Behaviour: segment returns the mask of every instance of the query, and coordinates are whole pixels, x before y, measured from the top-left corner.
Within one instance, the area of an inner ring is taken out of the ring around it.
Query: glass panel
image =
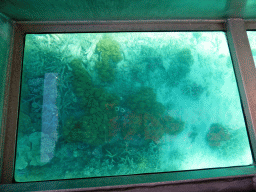
[[[256,15],[255,12],[256,1],[254,0],[247,0],[246,3],[246,5],[244,9],[243,16],[244,19],[251,19],[255,18]]]
[[[5,86],[6,80],[7,67],[8,63],[10,48],[11,37],[12,27],[11,22],[10,20],[6,18],[0,13],[0,131],[1,133],[3,107],[4,103]],[[1,147],[1,146],[2,142],[0,145],[0,149]]]
[[[247,31],[247,35],[249,40],[250,48],[251,46],[252,53],[254,60],[254,64],[256,63],[256,59],[255,61],[256,57],[256,32],[254,31]]]
[[[157,20],[180,19],[222,19],[227,17],[227,12],[231,4],[230,0],[186,0],[172,1],[174,0],[151,0],[145,3],[145,0],[127,1],[114,1],[110,3],[104,3],[101,1],[93,1],[93,2],[82,0],[76,0],[75,5],[72,0],[58,1],[41,0],[37,2],[35,6],[35,0],[28,0],[24,1],[16,0],[0,2],[0,12],[15,20],[24,21],[62,21],[69,20],[67,21],[76,20],[78,21],[85,20],[95,21],[100,20]]]
[[[252,158],[238,91],[227,43],[224,32],[152,32],[137,33],[124,33],[48,34],[30,34],[26,35],[21,92],[17,148],[15,170],[15,180],[19,182],[60,179],[136,174],[247,165],[252,164]]]

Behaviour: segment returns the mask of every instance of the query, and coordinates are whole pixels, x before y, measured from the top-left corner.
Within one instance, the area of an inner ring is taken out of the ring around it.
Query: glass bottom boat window
[[[247,31],[247,34],[249,41],[252,52],[253,57],[254,59],[254,63],[256,63],[256,32],[254,31]]]
[[[38,34],[26,34],[22,76],[15,170],[15,181],[20,182],[109,176],[164,172],[248,165],[252,164],[252,157],[238,90],[225,34],[224,32],[129,32],[121,33]]]

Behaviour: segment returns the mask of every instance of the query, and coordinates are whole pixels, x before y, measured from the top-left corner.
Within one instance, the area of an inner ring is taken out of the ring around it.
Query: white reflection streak
[[[44,83],[43,99],[42,118],[42,130],[40,154],[41,154],[41,162],[46,163],[50,161],[53,158],[54,154],[55,145],[57,141],[58,137],[57,129],[58,123],[58,112],[56,104],[57,94],[57,73],[47,73],[45,74]]]

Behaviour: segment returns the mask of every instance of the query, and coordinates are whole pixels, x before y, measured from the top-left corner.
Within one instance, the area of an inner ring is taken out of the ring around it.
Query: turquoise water
[[[256,35],[255,31],[247,31],[247,33],[250,45],[252,52],[252,53],[254,60],[254,65],[256,63],[255,60],[256,62],[255,57],[256,59]]]
[[[164,32],[151,33],[128,33],[44,34],[26,34],[20,104],[18,134],[15,170],[15,180],[19,182],[77,178],[137,174],[197,169],[236,166],[252,164],[252,158],[238,91],[228,47],[224,32]]]

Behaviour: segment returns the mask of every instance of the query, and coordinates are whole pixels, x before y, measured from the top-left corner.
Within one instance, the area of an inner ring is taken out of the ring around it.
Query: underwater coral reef
[[[136,174],[169,171],[186,170],[196,168],[214,167],[247,164],[251,159],[242,162],[235,154],[250,153],[248,140],[235,82],[228,50],[226,54],[210,53],[204,48],[206,42],[219,37],[213,31],[206,36],[193,33],[186,35],[182,33],[112,33],[104,34],[100,33],[74,34],[27,34],[24,55],[20,104],[19,111],[17,148],[15,170],[15,180],[20,182],[47,180]],[[51,134],[45,133],[41,127],[51,124],[48,129],[57,128]],[[46,78],[45,74],[57,79],[49,80],[48,84],[54,83],[54,88],[45,84]],[[52,103],[45,106],[46,92]],[[45,110],[49,114],[41,115]],[[54,122],[50,117],[54,115]],[[231,162],[229,157],[233,158]]]

